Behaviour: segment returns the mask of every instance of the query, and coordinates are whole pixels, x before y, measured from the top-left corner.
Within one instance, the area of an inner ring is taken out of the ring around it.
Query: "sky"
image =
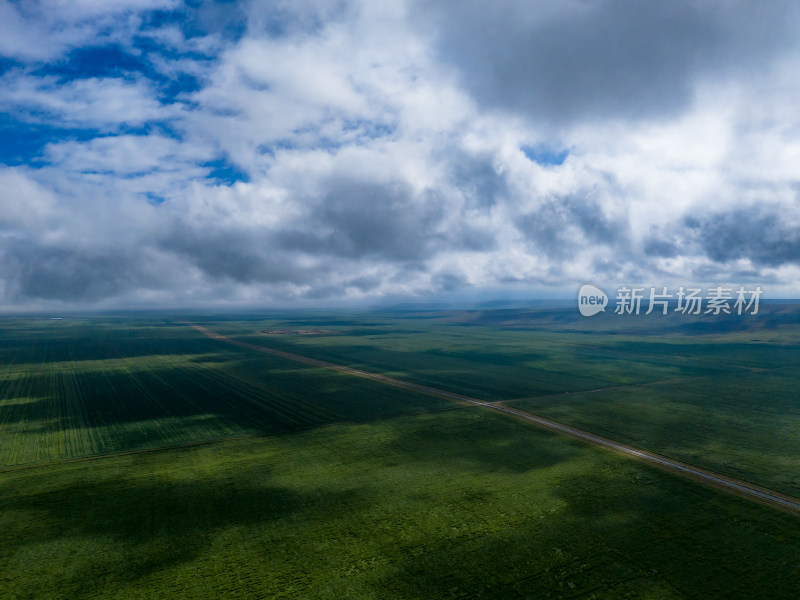
[[[0,309],[50,308],[329,305],[402,299],[572,297],[580,285],[762,285],[765,296],[800,298],[800,3],[788,1],[680,0],[449,1],[385,0],[200,1],[148,0],[0,0]]]

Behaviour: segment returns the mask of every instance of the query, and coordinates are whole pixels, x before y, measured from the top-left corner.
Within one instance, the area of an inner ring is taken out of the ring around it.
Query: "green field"
[[[610,315],[603,320],[586,320],[570,311],[489,311],[371,316],[352,320],[340,319],[328,327],[332,334],[315,336],[258,334],[265,329],[316,327],[325,317],[239,321],[207,321],[209,327],[250,343],[270,346],[382,373],[493,401],[512,401],[508,404],[573,426],[792,495],[800,495],[800,337],[800,305],[767,305],[760,316],[741,322],[734,319],[631,318],[626,321]]]
[[[186,325],[148,320],[138,321],[97,319],[4,321],[0,328],[0,467],[206,440],[235,435],[271,433],[306,428],[334,422],[362,420],[452,406],[448,402],[275,357],[267,356],[211,340]]]
[[[800,585],[800,529],[797,516],[743,500],[495,413],[214,340],[189,327],[183,315],[92,316],[55,319],[0,318],[0,598],[476,598],[797,598]],[[579,321],[565,311],[380,312],[367,315],[195,315],[188,320],[239,340],[285,350],[515,406],[597,433],[794,495],[800,495],[800,391],[798,310],[774,306],[759,320],[747,324],[641,320],[611,329],[608,320]],[[325,330],[311,335],[258,333],[276,330]]]
[[[397,377],[493,401],[624,384],[632,384],[683,377],[736,372],[737,368],[709,358],[689,359],[672,350],[668,355],[644,356],[637,350],[608,346],[618,340],[560,331],[504,329],[488,326],[466,326],[441,320],[407,318],[401,321],[387,319],[328,328],[334,333],[328,335],[260,335],[258,331],[288,325],[280,321],[246,322],[214,321],[202,323],[213,330],[253,344],[279,348],[349,366],[378,371]],[[288,326],[313,327],[316,320],[289,321]]]
[[[636,446],[643,447],[670,457],[789,494],[800,497],[800,375],[794,367],[774,371],[738,373],[722,377],[710,377],[635,387],[628,387],[590,393],[576,393],[555,397],[535,398],[509,403],[514,407],[531,412]]]
[[[466,409],[221,443],[200,447],[0,473],[0,582],[4,598],[319,598],[395,599],[480,597],[485,598],[796,598],[800,573],[800,532],[796,517],[741,500],[477,408]]]

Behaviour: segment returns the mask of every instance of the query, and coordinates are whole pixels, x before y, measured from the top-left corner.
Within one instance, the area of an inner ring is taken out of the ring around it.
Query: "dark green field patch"
[[[582,391],[615,385],[629,385],[676,378],[740,371],[736,366],[715,360],[700,361],[680,354],[680,348],[672,348],[672,355],[648,354],[641,351],[615,347],[610,340],[545,332],[493,330],[475,327],[467,330],[451,325],[437,325],[422,333],[399,334],[395,331],[384,333],[379,328],[370,336],[350,336],[345,331],[337,335],[304,336],[296,335],[262,335],[252,332],[244,333],[233,324],[208,324],[214,330],[252,344],[276,348],[352,367],[380,372],[395,377],[491,401],[572,391]]]
[[[796,496],[800,493],[800,374],[794,368],[770,371],[741,373],[676,382],[522,400],[509,405],[582,429],[734,477]]]
[[[690,321],[707,324],[708,335],[685,335],[677,333],[689,317],[673,315],[663,321],[654,315],[640,321],[632,317],[622,320],[619,333],[609,333],[615,316],[605,314],[602,321],[588,320],[568,310],[514,310],[438,313],[417,318],[408,313],[403,318],[387,313],[382,324],[372,315],[368,326],[356,317],[349,324],[340,319],[331,336],[258,335],[266,327],[282,328],[284,322],[218,321],[211,327],[247,341],[370,370],[487,400],[517,400],[510,405],[604,436],[796,496],[800,496],[800,377],[796,372],[800,359],[800,306],[769,305],[758,317],[749,317],[741,328],[729,333],[711,317]],[[320,317],[309,316],[307,323],[295,316],[293,327],[320,326]]]
[[[6,327],[0,367],[0,467],[247,434],[259,434],[301,429],[340,421],[358,421],[453,406],[447,401],[232,346],[205,337],[185,325],[148,326],[148,322],[134,324],[74,323],[67,320],[43,324],[39,330],[31,323],[22,332]]]

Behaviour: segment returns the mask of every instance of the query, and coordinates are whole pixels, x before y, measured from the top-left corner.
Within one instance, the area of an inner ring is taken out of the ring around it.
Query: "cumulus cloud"
[[[580,282],[723,283],[771,282],[777,295],[795,295],[800,284],[800,208],[796,164],[800,157],[798,15],[795,3],[603,0],[552,2],[453,3],[244,0],[237,2],[82,2],[73,3],[0,2],[0,124],[7,139],[0,155],[0,289],[5,307],[289,302],[428,295],[478,289],[527,289],[532,294],[571,294]]]
[[[144,80],[132,81],[121,78],[94,78],[80,79],[64,82],[53,76],[35,77],[16,69],[5,74],[0,80],[3,90],[0,107],[4,112],[24,122],[51,123],[67,128],[88,127],[103,130],[117,130],[126,126],[136,126],[168,117],[174,113],[172,107],[164,106],[158,101],[150,84]]]
[[[777,266],[800,263],[800,210],[789,213],[780,206],[768,204],[739,208],[725,212],[715,212],[702,217],[685,217],[683,223],[688,235],[710,259],[718,263],[725,263],[745,258],[757,266]]]
[[[177,0],[122,0],[111,2],[100,0],[76,0],[68,2],[55,2],[44,0],[31,0],[24,2],[1,0],[0,5],[0,54],[13,59],[38,62],[55,59],[71,49],[84,45],[94,45],[127,39],[138,28],[140,16],[148,11],[176,8],[179,4]]]
[[[659,2],[632,0],[570,0],[556,4],[548,2],[517,2],[508,0],[488,5],[477,1],[436,3],[433,9],[440,56],[460,68],[464,85],[485,105],[518,112],[539,121],[563,125],[578,120],[620,118],[628,121],[649,118],[659,120],[680,114],[693,103],[695,86],[702,80],[741,76],[758,69],[797,43],[795,26],[798,7],[793,2],[742,2],[726,3],[691,0]]]

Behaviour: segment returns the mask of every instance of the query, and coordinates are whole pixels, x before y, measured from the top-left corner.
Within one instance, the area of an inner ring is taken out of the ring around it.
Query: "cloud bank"
[[[571,296],[581,283],[649,282],[653,285],[759,283],[773,296],[797,296],[800,291],[800,116],[795,105],[800,93],[800,17],[796,3],[597,0],[420,3],[415,0],[180,2],[15,2],[1,0],[0,10],[0,307],[163,306],[318,303],[481,292]]]

